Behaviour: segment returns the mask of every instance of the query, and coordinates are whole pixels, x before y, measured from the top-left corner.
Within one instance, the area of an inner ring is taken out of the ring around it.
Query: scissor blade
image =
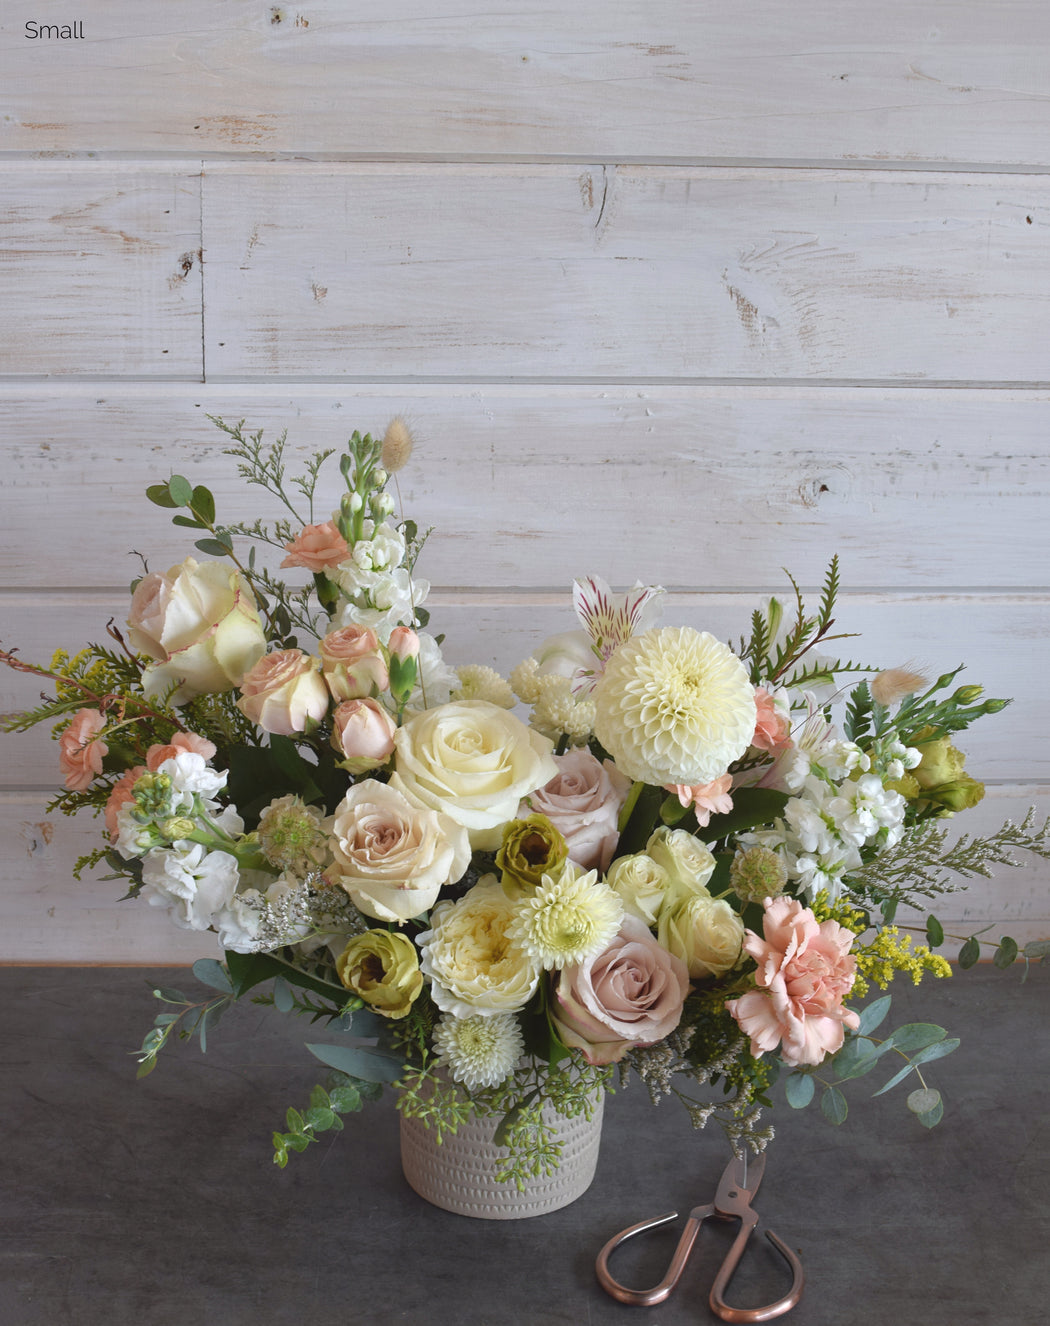
[[[719,1186],[716,1205],[721,1209],[740,1204],[739,1194],[743,1195],[743,1205],[748,1206],[758,1189],[764,1173],[766,1156],[764,1152],[757,1155],[746,1154],[740,1158],[734,1157],[724,1170]]]

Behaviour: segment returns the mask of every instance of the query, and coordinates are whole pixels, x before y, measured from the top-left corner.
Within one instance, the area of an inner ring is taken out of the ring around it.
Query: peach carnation
[[[813,912],[793,898],[781,897],[765,900],[764,939],[747,930],[743,948],[757,961],[756,988],[725,1006],[751,1040],[751,1054],[756,1057],[779,1046],[782,1060],[790,1066],[819,1064],[827,1054],[838,1052],[844,1041],[844,1025],[856,1030],[860,1017],[842,1005],[855,980],[856,959],[849,955],[853,934],[833,920],[818,923]]]

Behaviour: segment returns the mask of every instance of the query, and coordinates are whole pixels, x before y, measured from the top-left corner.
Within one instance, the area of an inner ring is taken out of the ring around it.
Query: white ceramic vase
[[[427,1201],[448,1211],[477,1218],[504,1220],[543,1215],[569,1205],[585,1192],[594,1178],[600,1143],[604,1093],[599,1094],[591,1121],[583,1117],[565,1119],[545,1105],[545,1116],[556,1128],[563,1145],[561,1163],[553,1175],[528,1180],[524,1191],[519,1191],[514,1183],[501,1183],[494,1178],[499,1161],[507,1152],[492,1141],[499,1119],[476,1119],[460,1125],[456,1134],[445,1134],[439,1146],[434,1132],[417,1119],[401,1118],[401,1153],[404,1176],[412,1188]]]

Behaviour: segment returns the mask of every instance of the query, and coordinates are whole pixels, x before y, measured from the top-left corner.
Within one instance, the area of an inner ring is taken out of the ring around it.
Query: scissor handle
[[[772,1320],[791,1310],[800,1300],[804,1286],[804,1270],[796,1254],[772,1231],[765,1231],[767,1238],[785,1259],[792,1272],[792,1284],[788,1293],[771,1304],[751,1309],[735,1308],[725,1303],[723,1295],[738,1265],[750,1236],[757,1222],[757,1217],[743,1224],[713,1283],[709,1298],[709,1305],[713,1313],[723,1321],[731,1323],[757,1323]]]
[[[713,1205],[695,1208],[690,1214],[664,1278],[655,1286],[649,1289],[632,1289],[617,1282],[609,1272],[608,1261],[613,1251],[629,1238],[676,1219],[678,1212],[673,1212],[639,1222],[615,1235],[604,1246],[596,1259],[596,1274],[602,1286],[610,1296],[623,1303],[640,1306],[652,1306],[667,1300],[682,1274],[703,1220],[714,1212]]]

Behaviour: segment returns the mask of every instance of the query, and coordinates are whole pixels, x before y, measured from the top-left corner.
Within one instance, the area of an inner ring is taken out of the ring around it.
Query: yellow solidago
[[[852,995],[862,997],[867,991],[871,980],[884,990],[897,973],[908,974],[915,985],[920,983],[924,974],[931,974],[936,977],[951,976],[951,967],[947,960],[923,945],[912,948],[911,936],[900,936],[897,926],[888,926],[879,932],[873,941],[856,950],[857,976]]]
[[[820,891],[810,905],[818,922],[833,920],[858,936],[870,927],[870,923],[865,913],[853,905],[843,896],[832,902],[826,891]]]

